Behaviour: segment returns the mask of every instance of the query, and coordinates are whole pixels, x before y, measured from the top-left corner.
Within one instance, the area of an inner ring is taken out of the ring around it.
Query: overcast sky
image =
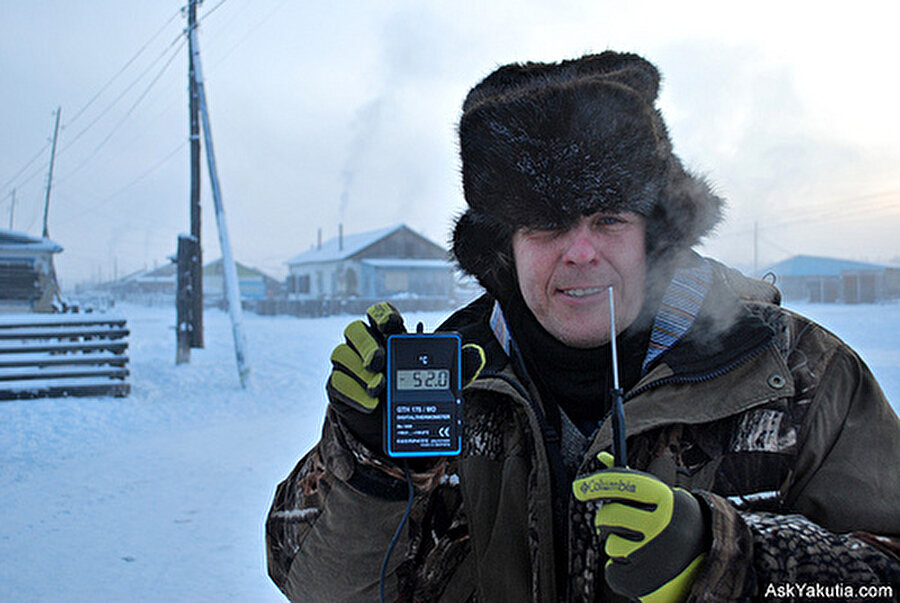
[[[455,133],[461,102],[468,89],[498,65],[515,61],[551,61],[609,49],[639,52],[658,66],[664,78],[660,102],[677,152],[690,168],[706,175],[729,204],[727,220],[702,251],[745,269],[753,269],[754,223],[759,223],[759,267],[801,253],[880,261],[900,260],[900,79],[898,75],[900,2],[752,2],[529,1],[425,2],[421,0],[305,2],[282,0],[206,0],[201,6],[200,45],[218,167],[235,258],[282,278],[285,260],[310,248],[320,227],[325,237],[364,231],[402,222],[439,243],[446,243],[453,219],[463,209]],[[7,227],[15,188],[14,229],[40,236],[54,113],[61,106],[61,124],[49,212],[49,236],[65,248],[56,265],[63,286],[160,265],[175,251],[177,234],[189,231],[187,49],[180,34],[187,23],[178,1],[37,0],[0,3],[0,226]],[[220,257],[209,183],[203,175],[204,259]]]

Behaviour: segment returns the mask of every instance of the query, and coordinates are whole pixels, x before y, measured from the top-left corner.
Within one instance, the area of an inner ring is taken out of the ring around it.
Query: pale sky
[[[677,152],[688,167],[705,175],[728,202],[727,220],[700,251],[747,270],[753,269],[753,224],[759,223],[759,267],[801,253],[883,262],[900,260],[900,82],[895,61],[900,55],[900,4],[894,1],[841,3],[795,2],[487,1],[424,2],[420,0],[309,2],[282,0],[207,0],[200,6],[200,47],[229,233],[236,259],[281,278],[285,259],[309,249],[321,228],[325,237],[364,231],[402,222],[439,243],[446,243],[454,217],[463,210],[455,129],[466,90],[499,65],[515,61],[553,61],[608,49],[638,52],[657,65],[664,76],[660,104]],[[178,1],[156,0],[145,2],[38,0],[0,3],[0,226],[7,227],[15,188],[14,229],[40,236],[54,113],[61,106],[62,114],[49,217],[49,236],[65,248],[56,265],[63,287],[163,264],[175,250],[177,234],[189,231],[187,48],[180,34],[187,23]],[[203,172],[204,258],[211,261],[220,255],[209,181]]]

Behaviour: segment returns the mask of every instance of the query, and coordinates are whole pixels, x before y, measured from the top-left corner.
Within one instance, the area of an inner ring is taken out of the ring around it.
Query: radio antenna
[[[617,355],[614,296],[612,287],[608,287],[610,323],[610,343],[612,355],[612,365],[613,387],[611,391],[612,405],[612,423],[614,466],[619,467],[625,467],[627,463],[625,420],[623,402],[623,393],[619,383],[618,360]]]

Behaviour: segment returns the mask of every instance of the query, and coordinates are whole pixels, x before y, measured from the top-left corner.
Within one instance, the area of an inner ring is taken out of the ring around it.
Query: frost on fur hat
[[[457,220],[453,235],[453,253],[462,270],[474,275],[493,296],[503,298],[515,281],[511,264],[511,234],[519,227],[546,229],[566,228],[580,217],[600,211],[633,211],[647,217],[648,252],[651,258],[666,250],[690,248],[720,220],[723,202],[702,179],[686,171],[672,149],[661,114],[654,107],[659,85],[659,73],[652,64],[635,54],[609,52],[561,62],[513,64],[500,67],[473,88],[465,100],[459,128],[464,195],[470,208]]]

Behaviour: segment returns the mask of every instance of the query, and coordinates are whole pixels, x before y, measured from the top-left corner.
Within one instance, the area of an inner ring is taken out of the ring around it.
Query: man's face
[[[645,218],[633,212],[613,213],[599,212],[579,219],[574,225],[565,230],[533,230],[521,228],[513,236],[512,247],[521,293],[526,303],[545,330],[565,344],[579,348],[596,347],[610,340],[608,286],[613,285],[617,331],[621,332],[637,318],[644,302],[646,273],[645,258]]]

